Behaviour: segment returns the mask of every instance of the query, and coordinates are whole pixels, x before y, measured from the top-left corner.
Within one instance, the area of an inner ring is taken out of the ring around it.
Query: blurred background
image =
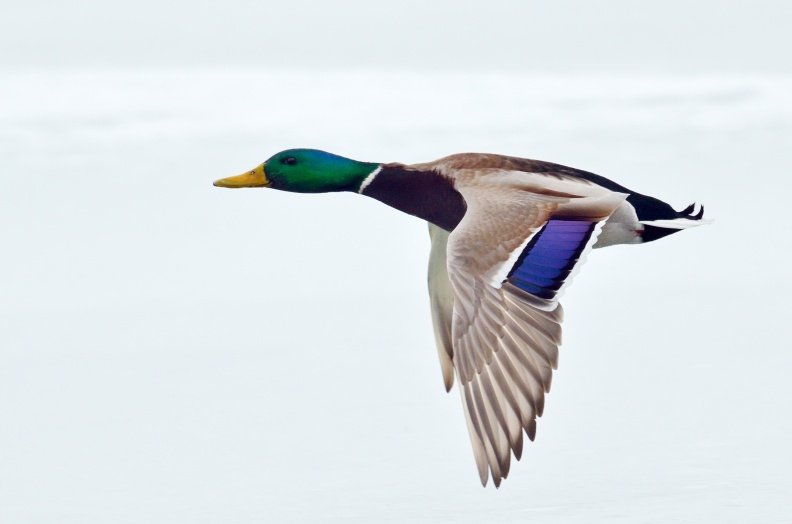
[[[580,1],[291,2],[59,2],[0,3],[0,521],[9,523],[510,522],[789,522],[792,481],[789,293],[788,172],[792,157],[792,67],[789,58],[792,5],[781,1],[681,2]],[[315,147],[365,161],[425,162],[454,152],[485,151],[548,160],[595,172],[681,208],[697,200],[716,223],[642,246],[621,246],[595,251],[565,296],[565,343],[537,436],[500,490],[480,488],[457,392],[444,393],[434,346],[425,285],[428,237],[424,223],[357,195],[299,195],[259,190],[230,191],[211,187],[212,180],[244,171],[288,147]]]

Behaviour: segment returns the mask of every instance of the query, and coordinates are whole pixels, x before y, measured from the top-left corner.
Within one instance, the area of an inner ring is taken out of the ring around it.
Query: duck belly
[[[610,217],[605,222],[593,248],[599,248],[622,244],[637,244],[642,243],[641,235],[645,227],[639,221],[635,209],[628,201],[624,201]]]

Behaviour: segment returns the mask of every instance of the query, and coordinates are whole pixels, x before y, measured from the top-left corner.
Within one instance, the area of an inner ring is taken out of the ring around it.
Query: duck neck
[[[362,181],[358,192],[382,202],[389,206],[432,223],[448,231],[452,231],[463,217],[466,209],[466,205],[460,193],[456,191],[450,179],[433,170],[421,170],[410,168],[402,164],[382,164]]]

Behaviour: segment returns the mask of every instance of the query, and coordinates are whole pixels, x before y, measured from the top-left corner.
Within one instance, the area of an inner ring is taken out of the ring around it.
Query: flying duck
[[[519,461],[523,446],[523,431],[532,441],[558,359],[563,311],[558,299],[591,248],[650,242],[703,223],[703,208],[692,204],[680,212],[656,198],[637,193],[604,177],[554,163],[493,154],[470,153],[456,154],[426,163],[413,164],[362,162],[314,149],[293,149],[280,152],[247,173],[215,181],[214,186],[231,188],[264,187],[299,193],[356,192],[427,221],[431,240],[428,282],[434,332],[446,391],[451,389],[456,375],[480,480],[485,487],[490,476],[497,487],[509,473],[511,453]]]

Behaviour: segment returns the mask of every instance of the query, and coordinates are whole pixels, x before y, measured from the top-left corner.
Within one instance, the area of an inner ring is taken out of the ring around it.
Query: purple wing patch
[[[548,299],[554,298],[579,259],[594,231],[597,222],[578,220],[552,219],[535,235],[524,249],[517,261],[508,275],[506,280],[523,290],[538,297]]]

